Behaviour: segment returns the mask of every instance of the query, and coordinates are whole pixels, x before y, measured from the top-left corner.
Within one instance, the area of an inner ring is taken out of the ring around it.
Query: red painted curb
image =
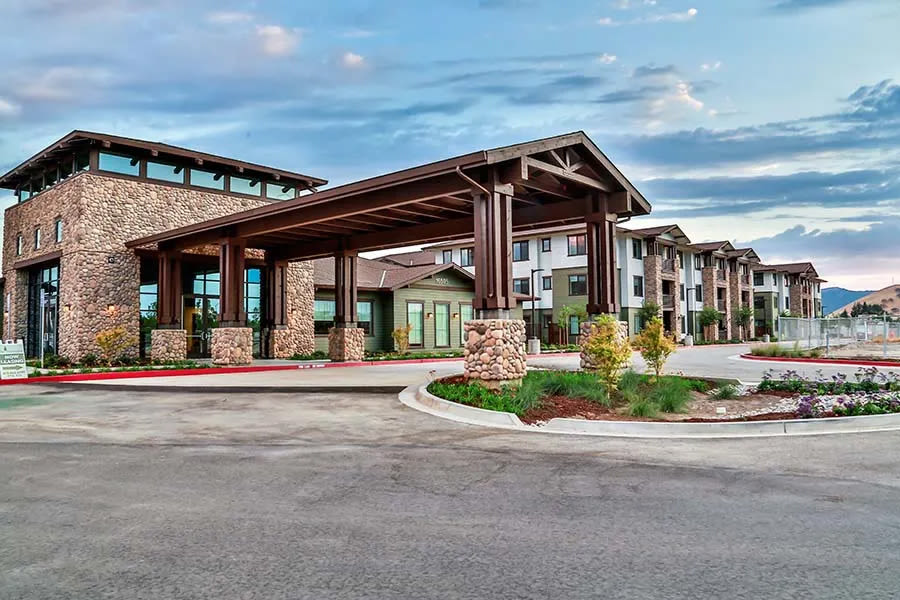
[[[827,359],[805,358],[773,357],[756,356],[749,354],[743,354],[739,356],[745,359],[762,361],[806,363],[828,365],[838,364],[864,366],[889,367],[900,368],[900,362],[844,359]]]
[[[202,369],[161,369],[141,371],[124,371],[100,373],[82,373],[66,375],[40,376],[18,379],[0,380],[0,385],[49,382],[85,381],[122,379],[170,376],[200,375],[238,373],[286,370],[295,370],[306,365],[272,365],[270,366],[225,367],[213,367]]]

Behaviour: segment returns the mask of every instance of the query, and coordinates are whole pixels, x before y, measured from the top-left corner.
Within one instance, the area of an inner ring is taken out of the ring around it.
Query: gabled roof
[[[743,258],[748,260],[752,262],[759,262],[760,259],[756,252],[751,248],[739,248],[731,251],[727,251],[726,254],[729,258]]]
[[[818,278],[818,274],[811,262],[801,262],[797,263],[790,263],[770,265],[763,265],[758,270],[781,272],[800,275],[810,275],[814,278]]]
[[[61,157],[90,147],[107,148],[113,151],[135,150],[161,160],[176,158],[191,160],[207,169],[218,167],[226,167],[232,171],[246,173],[247,178],[256,175],[304,188],[321,186],[327,184],[327,180],[302,174],[188,149],[158,142],[153,142],[101,133],[79,130],[75,130],[52,144],[0,177],[0,188],[14,189],[45,168],[45,164],[57,161]]]
[[[703,252],[718,252],[725,253],[735,250],[734,246],[728,241],[718,241],[714,242],[704,242],[691,244],[692,247]]]
[[[380,259],[375,260],[362,258],[357,258],[357,289],[388,291],[394,291],[436,274],[447,271],[451,271],[468,280],[474,280],[474,276],[454,263],[424,265],[408,267],[389,262],[384,262]],[[315,287],[334,287],[334,258],[321,258],[313,260]]]
[[[634,235],[645,238],[650,238],[659,237],[665,234],[670,234],[675,242],[679,244],[690,244],[690,240],[683,231],[677,224],[672,224],[668,225],[660,226],[650,228],[630,229],[632,230],[623,229],[624,232],[629,232]]]
[[[377,258],[378,261],[384,262],[388,262],[407,267],[412,266],[418,266],[433,265],[437,262],[435,253],[425,250],[416,251],[386,255]]]

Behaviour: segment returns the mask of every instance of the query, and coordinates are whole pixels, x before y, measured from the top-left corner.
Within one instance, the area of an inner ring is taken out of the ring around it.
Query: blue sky
[[[248,1],[180,0],[3,0],[0,17],[5,26],[0,48],[0,164],[4,171],[74,128],[88,129],[172,143],[325,177],[336,184],[466,152],[584,129],[654,204],[653,215],[632,223],[645,226],[677,221],[696,242],[724,238],[752,246],[768,261],[812,260],[832,284],[861,288],[888,285],[897,271],[896,245],[900,224],[900,3],[890,0],[615,0],[557,2],[537,0]]]

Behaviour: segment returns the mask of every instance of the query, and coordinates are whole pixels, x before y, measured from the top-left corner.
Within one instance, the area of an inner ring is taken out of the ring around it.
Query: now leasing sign
[[[0,342],[0,379],[4,380],[9,379],[20,379],[27,378],[27,372],[24,349],[22,340],[13,341],[9,340]]]

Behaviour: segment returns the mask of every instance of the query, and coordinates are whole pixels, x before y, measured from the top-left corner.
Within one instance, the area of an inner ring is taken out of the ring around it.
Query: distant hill
[[[836,311],[841,312],[844,307],[869,294],[873,293],[874,290],[862,291],[849,290],[841,287],[831,287],[822,289],[823,314],[828,315]]]
[[[849,313],[855,304],[864,302],[871,305],[879,305],[890,315],[895,317],[900,316],[900,285],[891,285],[879,290],[875,291],[851,301],[843,306],[839,306],[830,313],[825,313],[837,316],[845,310]],[[824,305],[824,294],[825,290],[823,290],[823,307]]]

